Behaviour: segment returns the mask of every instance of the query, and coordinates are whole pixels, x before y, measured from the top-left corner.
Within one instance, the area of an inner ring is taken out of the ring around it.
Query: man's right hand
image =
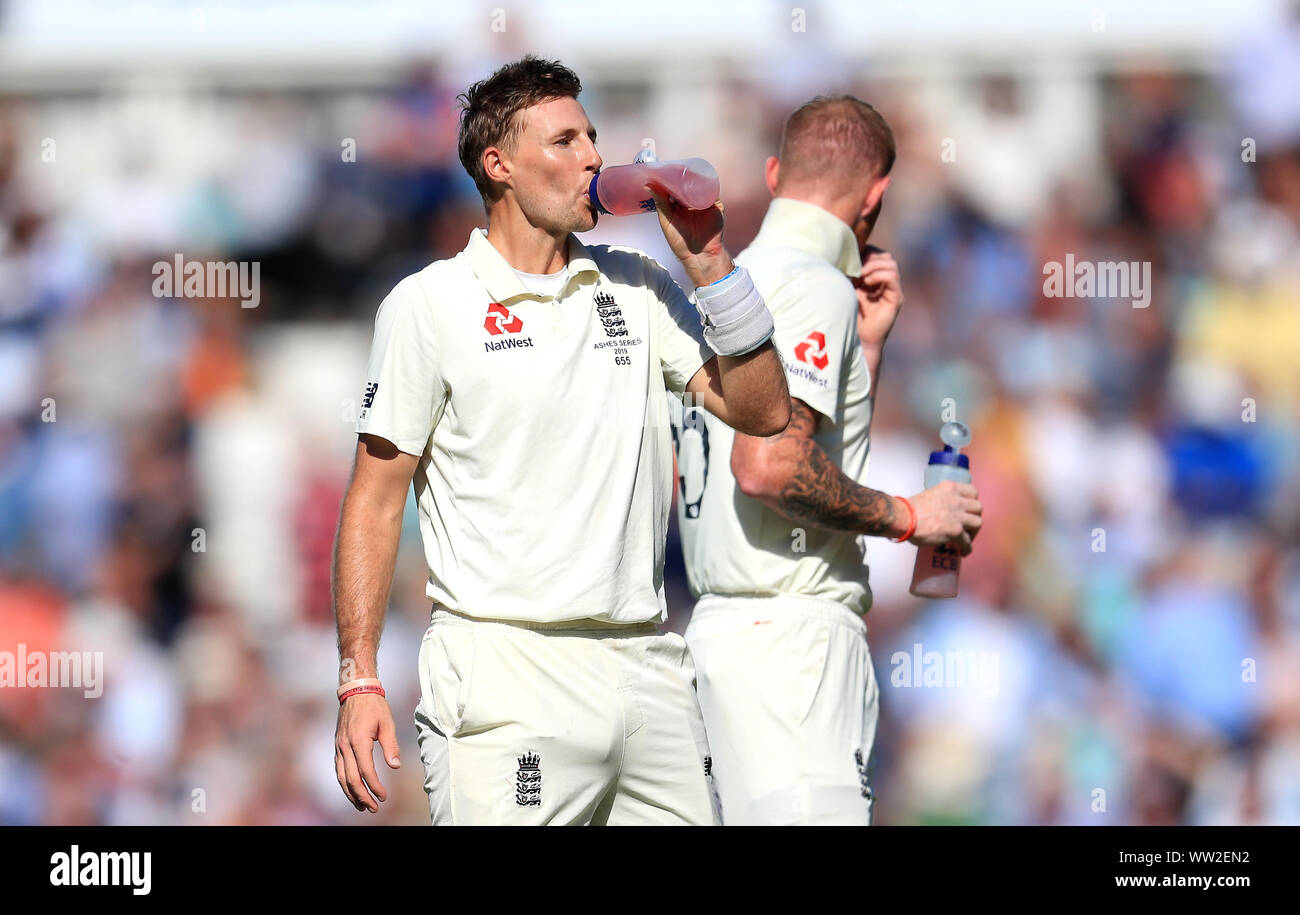
[[[907,542],[920,546],[939,545],[951,542],[958,543],[962,557],[972,552],[972,543],[982,523],[982,508],[976,487],[971,484],[946,480],[909,498],[917,518],[916,530]],[[900,505],[901,517],[905,519],[907,515],[905,506]]]
[[[723,238],[725,226],[724,208],[720,200],[707,210],[692,210],[672,202],[660,186],[648,184],[647,188],[656,202],[656,210],[665,239],[673,253],[681,263],[692,284],[697,287],[706,285],[727,275],[734,265],[725,248]]]
[[[352,696],[345,700],[340,707],[336,731],[335,754],[336,776],[345,795],[358,811],[378,812],[378,803],[386,801],[387,795],[374,766],[372,748],[376,741],[380,744],[386,761],[392,769],[400,768],[399,749],[394,723],[389,705],[384,697],[374,693]]]

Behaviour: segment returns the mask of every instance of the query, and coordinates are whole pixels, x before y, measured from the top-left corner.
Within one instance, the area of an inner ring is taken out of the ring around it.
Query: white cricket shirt
[[[855,236],[845,223],[813,203],[775,197],[752,244],[734,259],[748,269],[774,318],[773,342],[783,361],[791,394],[821,415],[813,438],[850,479],[866,485],[871,413],[870,376],[856,331],[857,299],[849,278],[859,275],[861,264]],[[862,614],[871,606],[865,536],[797,524],[741,492],[730,469],[734,430],[699,406],[673,413],[679,468],[678,516],[690,586],[694,595],[801,595],[837,601]]]
[[[585,246],[571,235],[568,241],[568,277],[555,297],[530,291],[480,229],[474,229],[464,250],[401,280],[379,307],[357,432],[378,435],[420,459],[413,481],[429,570],[428,597],[446,608],[479,618],[547,622],[587,619],[634,624],[661,618],[667,613],[661,576],[673,477],[668,405],[713,353],[703,341],[698,311],[664,268],[643,252],[618,246]]]

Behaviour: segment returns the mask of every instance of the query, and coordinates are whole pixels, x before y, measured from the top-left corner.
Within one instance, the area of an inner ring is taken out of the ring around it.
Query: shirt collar
[[[482,228],[476,227],[472,230],[465,252],[473,273],[486,288],[493,300],[502,304],[523,296],[544,299],[552,297],[531,291],[522,282],[512,267],[491,243]],[[598,269],[588,250],[571,232],[567,239],[569,277],[565,284],[565,288],[582,274],[598,274]]]
[[[790,246],[828,262],[850,277],[858,278],[862,266],[856,237],[847,224],[818,205],[792,198],[776,197],[771,202],[754,242],[769,245]]]

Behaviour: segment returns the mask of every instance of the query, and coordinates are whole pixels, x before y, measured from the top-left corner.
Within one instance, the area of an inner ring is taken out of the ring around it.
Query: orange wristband
[[[889,538],[892,540],[899,543],[907,541],[915,532],[917,523],[917,519],[915,511],[909,500],[900,496],[899,499],[904,502],[908,509],[910,518],[909,525],[904,533],[898,538]]]

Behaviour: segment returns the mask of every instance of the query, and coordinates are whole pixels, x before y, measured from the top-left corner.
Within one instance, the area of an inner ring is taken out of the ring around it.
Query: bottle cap
[[[971,443],[971,430],[966,424],[955,421],[948,421],[940,429],[940,440],[946,445],[959,449]]]
[[[932,465],[938,464],[954,466],[969,470],[969,460],[968,456],[953,450],[952,446],[946,444],[942,451],[932,451],[928,463]]]
[[[591,201],[599,212],[608,215],[614,215],[602,205],[599,198],[597,189],[598,185],[599,173],[591,179],[589,187],[589,196]]]

